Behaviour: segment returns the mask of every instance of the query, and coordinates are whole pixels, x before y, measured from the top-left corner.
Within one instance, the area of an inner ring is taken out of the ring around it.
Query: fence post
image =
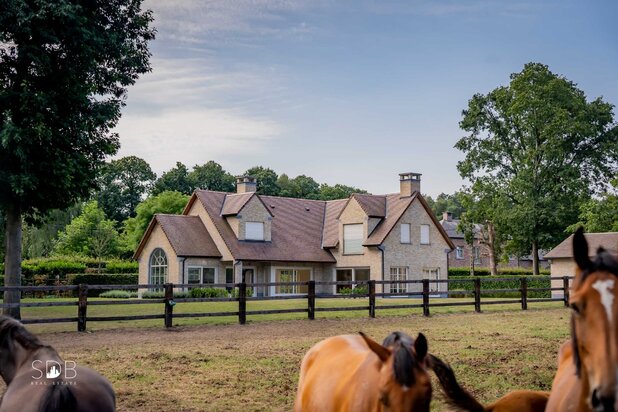
[[[165,327],[168,328],[172,327],[173,321],[173,307],[175,303],[173,301],[173,283],[166,283],[164,286],[165,290],[164,299],[164,303],[165,307],[164,316]]]
[[[246,322],[246,284],[245,282],[241,282],[238,286],[239,290],[238,298],[239,306],[239,323],[243,326]]]
[[[371,318],[375,318],[375,308],[376,310],[375,301],[375,280],[369,280],[368,284],[369,304],[369,315]]]
[[[481,279],[477,277],[477,278],[474,279],[474,302],[475,312],[480,313],[481,311]]]
[[[563,292],[564,306],[567,307],[569,306],[570,295],[569,284],[569,277],[567,276],[563,276]]]
[[[423,301],[423,315],[427,317],[430,316],[429,303],[429,280],[427,279],[423,279],[422,281],[423,293],[422,297]]]
[[[78,332],[82,332],[86,331],[87,308],[87,304],[88,286],[85,284],[80,284],[78,291],[78,315],[77,326]]]
[[[527,278],[524,277],[520,279],[521,291],[521,306],[522,310],[527,310],[528,289],[527,282]]]
[[[315,318],[315,281],[311,279],[308,283],[308,291],[307,295],[308,301],[308,319],[310,320],[314,320]]]

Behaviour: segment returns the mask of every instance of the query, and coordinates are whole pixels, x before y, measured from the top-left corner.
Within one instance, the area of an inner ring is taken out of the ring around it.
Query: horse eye
[[[581,314],[581,310],[578,304],[576,303],[572,303],[571,302],[570,307],[576,314]]]

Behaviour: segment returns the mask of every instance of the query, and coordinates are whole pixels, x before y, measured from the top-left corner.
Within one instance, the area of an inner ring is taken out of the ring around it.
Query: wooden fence
[[[512,281],[514,278],[478,278],[437,280],[377,281],[373,280],[367,281],[323,282],[319,281],[270,283],[208,284],[118,285],[22,286],[0,287],[0,292],[15,290],[22,292],[71,292],[77,294],[77,300],[69,301],[20,302],[19,304],[0,304],[2,308],[18,306],[22,308],[33,307],[77,306],[76,317],[25,319],[21,321],[25,324],[76,322],[78,331],[85,331],[87,322],[163,319],[165,328],[171,327],[175,318],[192,318],[226,316],[237,316],[239,324],[245,324],[248,316],[270,314],[297,313],[307,313],[308,319],[314,320],[317,312],[350,311],[366,310],[369,317],[375,318],[377,309],[422,309],[423,316],[430,316],[431,307],[474,306],[475,312],[481,312],[482,305],[509,304],[520,304],[522,310],[527,310],[529,303],[559,301],[568,307],[570,281],[572,277],[550,277],[550,288],[528,288],[528,278],[524,277],[518,278],[519,288],[509,289],[483,289],[482,284],[486,281]],[[88,316],[88,307],[98,305],[132,305],[135,304],[163,304],[163,314],[111,316]],[[163,285],[164,297],[160,299],[130,299],[88,300],[88,291],[152,289],[160,289]],[[238,302],[238,311],[186,313],[174,313],[174,307],[179,304],[190,302],[230,302]],[[199,298],[183,297],[174,297],[174,289],[199,288],[238,288],[237,297]],[[247,302],[254,301],[281,300],[287,299],[307,299],[306,308],[255,310],[247,310]],[[307,287],[307,293],[256,297],[246,295],[248,287],[282,287]],[[367,286],[367,293],[351,295],[316,293],[316,286]],[[367,298],[366,304],[341,307],[316,307],[316,299]],[[376,292],[376,285],[394,285],[398,286],[420,284],[423,291],[394,293]],[[474,287],[470,291],[460,290],[438,291],[430,289],[430,285],[450,284],[472,282]],[[376,299],[389,297],[411,297],[409,304],[376,305]],[[520,297],[512,299],[500,299],[482,300],[483,294],[495,294],[497,293],[517,293]],[[564,297],[556,298],[529,298],[530,292],[546,292],[561,291]],[[473,296],[473,301],[449,301],[431,302],[432,299],[451,295],[464,296]],[[561,287],[551,287],[551,280],[557,280],[563,283]]]

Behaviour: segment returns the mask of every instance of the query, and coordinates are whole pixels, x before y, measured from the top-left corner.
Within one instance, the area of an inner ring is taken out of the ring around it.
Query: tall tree
[[[193,188],[189,178],[189,173],[187,168],[182,162],[176,162],[176,166],[168,171],[163,173],[160,178],[155,181],[151,195],[157,195],[166,191],[176,191],[188,195],[193,192]]]
[[[502,189],[512,204],[508,214],[510,241],[532,251],[534,273],[539,274],[538,249],[552,247],[562,238],[565,228],[577,220],[577,206],[587,199],[590,193],[605,185],[616,172],[618,156],[618,130],[613,117],[613,106],[599,98],[588,102],[585,95],[573,82],[553,73],[544,64],[528,63],[520,73],[512,74],[510,84],[493,90],[486,95],[476,93],[468,103],[459,126],[469,134],[458,141],[455,147],[464,152],[466,157],[457,166],[462,177],[468,179],[473,183],[482,178],[489,178]]]
[[[99,190],[95,197],[107,216],[111,219],[119,223],[135,215],[135,208],[143,199],[144,194],[150,189],[156,177],[149,164],[144,160],[135,156],[128,156],[117,160],[113,160],[105,165],[102,169],[98,179],[99,183]]]
[[[601,198],[593,198],[581,205],[578,222],[567,229],[568,232],[572,233],[576,231],[578,227],[583,226],[586,232],[618,232],[618,179],[614,179],[612,183],[613,188],[602,194]]]
[[[193,190],[196,189],[202,189],[226,192],[235,192],[235,180],[234,176],[224,170],[220,164],[212,160],[202,165],[196,165],[188,175],[188,180]]]
[[[300,175],[292,179],[289,178],[285,173],[279,176],[277,183],[280,189],[279,195],[282,196],[295,198],[318,199],[320,186],[314,179],[305,175]]]
[[[260,166],[256,166],[249,169],[245,172],[245,175],[254,176],[257,180],[257,191],[259,194],[277,196],[280,194],[280,189],[277,183],[278,177],[277,173],[274,172],[274,170]]]
[[[424,196],[437,219],[442,219],[444,212],[451,212],[454,218],[459,218],[463,212],[464,208],[461,203],[460,198],[460,192],[456,192],[453,194],[440,193],[434,201],[431,197]]]
[[[50,209],[64,208],[87,196],[94,186],[96,172],[105,157],[115,153],[119,145],[118,136],[111,131],[120,118],[128,86],[133,84],[140,74],[150,71],[148,41],[154,38],[154,29],[148,27],[153,20],[151,12],[141,10],[141,0],[115,0],[88,2],[73,0],[3,0],[0,4],[0,165],[0,208],[6,213],[6,244],[5,285],[11,286],[19,285],[21,280],[22,217],[42,216]],[[19,303],[20,291],[4,291],[4,303]],[[5,308],[4,313],[19,318],[19,307]]]
[[[354,187],[338,184],[331,186],[327,184],[321,184],[319,191],[319,200],[330,200],[345,199],[355,193],[365,194],[368,193],[367,191]]]
[[[179,192],[167,191],[146,199],[137,206],[136,211],[136,216],[125,220],[122,238],[123,246],[127,252],[134,252],[138,245],[151,220],[156,213],[175,214],[181,213],[189,200],[189,196]]]
[[[59,209],[51,210],[46,217],[44,217],[40,225],[25,224],[23,228],[22,251],[23,258],[30,259],[49,256],[53,251],[59,232],[65,230],[66,226],[70,224],[72,220],[81,214],[83,204],[79,203],[64,209]]]

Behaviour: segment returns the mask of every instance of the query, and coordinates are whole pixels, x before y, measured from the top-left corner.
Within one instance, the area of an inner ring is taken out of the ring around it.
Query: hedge
[[[521,285],[520,280],[523,276],[516,276],[500,275],[501,280],[495,280],[491,278],[487,278],[481,279],[481,291],[485,290],[504,289],[519,289]],[[529,289],[534,288],[551,288],[551,281],[549,276],[529,276],[527,279],[527,286]],[[474,291],[474,283],[470,281],[464,282],[449,283],[449,291]],[[489,297],[501,298],[506,297],[515,297],[517,298],[521,296],[520,292],[498,292],[494,293],[482,293],[482,298]],[[551,291],[528,291],[528,298],[551,298]],[[468,276],[449,276],[450,280],[463,279],[475,279]]]
[[[532,271],[528,269],[514,268],[505,268],[503,269],[498,269],[498,276],[502,277],[503,276],[533,276]],[[454,277],[461,277],[470,276],[470,267],[449,267],[448,274],[449,278]],[[475,268],[474,272],[474,276],[482,277],[491,275],[488,268]],[[550,270],[540,270],[539,276],[546,275],[550,275]]]
[[[128,261],[115,260],[107,262],[105,268],[105,272],[112,274],[134,274],[138,272],[139,268],[138,262],[134,261]]]
[[[89,285],[127,285],[138,284],[138,274],[72,274],[67,277],[68,283],[72,285],[86,284]],[[100,295],[105,290],[88,290],[88,297],[95,297]]]

